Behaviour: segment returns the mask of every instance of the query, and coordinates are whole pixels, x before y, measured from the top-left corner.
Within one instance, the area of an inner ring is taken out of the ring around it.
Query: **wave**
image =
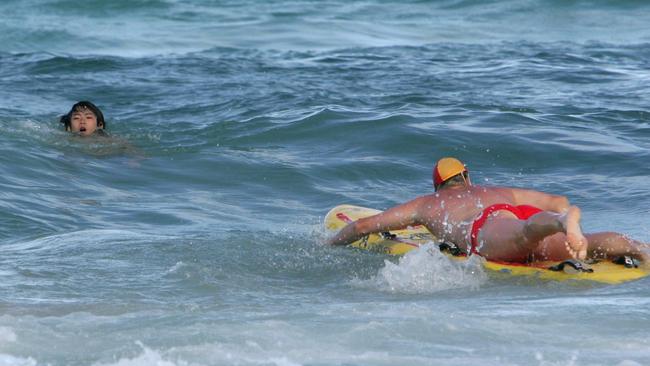
[[[440,252],[435,244],[429,244],[408,253],[399,259],[397,264],[385,259],[385,266],[373,278],[366,280],[357,279],[350,281],[354,286],[364,288],[372,288],[393,293],[418,294],[422,293],[429,294],[452,289],[477,289],[487,281],[487,276],[480,261],[476,258],[462,262],[451,259]]]
[[[257,1],[231,2],[149,0],[134,2],[93,0],[80,5],[67,0],[47,1],[40,0],[20,1],[5,1],[0,8],[7,19],[0,30],[0,52],[30,52],[36,50],[79,55],[109,55],[131,57],[184,54],[220,47],[287,50],[329,50],[347,47],[388,46],[404,45],[417,46],[429,43],[453,42],[483,44],[495,41],[564,41],[587,42],[593,40],[626,44],[646,42],[649,34],[646,26],[648,3],[641,1],[531,1],[523,2],[508,0],[490,1],[488,6],[481,2],[452,0],[391,3],[376,0],[362,3],[349,3],[338,0],[316,4],[306,1],[283,1],[272,5]]]

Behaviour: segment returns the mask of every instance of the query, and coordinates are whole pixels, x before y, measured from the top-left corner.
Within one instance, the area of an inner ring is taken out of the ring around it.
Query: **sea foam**
[[[389,260],[385,260],[385,266],[374,276],[367,280],[354,279],[353,284],[363,287],[377,288],[382,291],[401,293],[431,293],[451,289],[463,288],[476,289],[488,280],[479,258],[471,258],[467,260],[455,260],[441,253],[435,244],[431,243],[423,246],[406,254],[396,264]]]

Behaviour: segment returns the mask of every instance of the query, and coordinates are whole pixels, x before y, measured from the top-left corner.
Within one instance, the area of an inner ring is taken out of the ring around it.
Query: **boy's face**
[[[80,134],[85,136],[90,135],[97,130],[97,118],[91,110],[85,108],[83,109],[74,111],[71,116],[70,124],[70,128],[71,132],[76,132]]]

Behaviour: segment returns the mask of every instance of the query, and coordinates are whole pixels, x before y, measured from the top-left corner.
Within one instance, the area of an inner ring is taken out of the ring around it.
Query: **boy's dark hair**
[[[71,118],[72,114],[77,111],[81,111],[87,109],[91,111],[96,116],[97,122],[97,127],[104,129],[106,128],[106,124],[103,114],[99,108],[89,101],[80,101],[72,106],[71,110],[65,115],[61,116],[60,123],[64,124],[66,130],[70,130]]]

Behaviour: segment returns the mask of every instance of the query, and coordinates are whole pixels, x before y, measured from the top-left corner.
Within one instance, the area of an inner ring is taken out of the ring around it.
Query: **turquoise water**
[[[401,259],[324,245],[323,215],[336,204],[350,203],[383,209],[431,191],[431,165],[440,157],[453,154],[468,163],[475,183],[514,186],[564,194],[583,208],[584,231],[615,230],[649,242],[648,205],[650,201],[650,5],[635,1],[363,1],[113,1],[11,0],[0,3],[0,296],[0,365],[540,365],[650,365],[650,279],[614,286],[513,279],[488,273],[477,263],[457,265],[421,249]],[[57,120],[76,100],[90,99],[103,109],[112,139],[73,137],[63,131]]]

